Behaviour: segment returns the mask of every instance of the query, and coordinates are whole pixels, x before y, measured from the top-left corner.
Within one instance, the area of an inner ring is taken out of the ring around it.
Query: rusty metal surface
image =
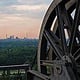
[[[30,70],[26,73],[28,73],[27,79],[29,80],[48,80],[51,79],[47,76],[37,71],[31,70]],[[31,79],[29,79],[29,78],[30,78]]]
[[[38,72],[31,70],[29,73],[29,75],[28,80],[48,80],[40,78],[44,75],[48,76],[49,78],[49,80],[80,80],[80,45],[79,47],[80,43],[80,0],[53,0],[53,1],[48,10],[46,14],[42,23],[40,34],[39,41],[38,52],[37,56]],[[31,77],[30,79],[30,75],[32,75]],[[45,79],[45,76],[44,77]]]

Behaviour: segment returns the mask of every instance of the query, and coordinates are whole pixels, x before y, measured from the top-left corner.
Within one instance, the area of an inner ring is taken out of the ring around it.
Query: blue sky
[[[30,17],[30,16],[33,17],[38,18],[36,17],[41,18],[43,15],[44,11],[50,3],[52,1],[50,0],[0,0],[0,13],[5,14],[9,14],[20,15],[21,16],[22,15]],[[33,14],[34,14],[34,15],[33,16]]]
[[[6,34],[7,34],[9,38],[10,35],[14,35],[22,38],[25,37],[26,37],[26,33],[27,35],[27,37],[32,38],[36,38],[36,37],[38,38],[41,25],[42,21],[43,18],[47,9],[51,2],[51,0],[0,0],[0,38],[5,38]]]

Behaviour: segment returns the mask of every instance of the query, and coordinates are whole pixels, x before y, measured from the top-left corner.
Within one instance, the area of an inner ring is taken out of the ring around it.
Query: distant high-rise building
[[[26,37],[24,38],[28,38],[28,33],[26,31]]]
[[[15,39],[19,39],[17,36]]]
[[[9,37],[11,38],[9,39],[14,39],[14,35],[13,35]]]
[[[6,40],[8,38],[6,33]]]

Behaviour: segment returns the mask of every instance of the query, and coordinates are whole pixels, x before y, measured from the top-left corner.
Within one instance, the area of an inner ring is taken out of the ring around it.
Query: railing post
[[[7,70],[7,79],[10,80],[10,70]]]
[[[27,69],[25,69],[25,74],[26,80],[27,80]]]
[[[6,73],[5,72],[7,71],[3,70],[2,76],[3,80],[5,80],[5,77]]]

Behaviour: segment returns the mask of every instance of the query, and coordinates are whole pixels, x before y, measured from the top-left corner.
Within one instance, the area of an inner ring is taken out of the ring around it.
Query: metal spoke
[[[62,10],[61,15],[62,13],[62,17],[64,21],[64,24],[67,26],[64,28],[70,29],[72,26],[70,20],[69,15],[64,5],[61,10]]]
[[[71,27],[69,28],[71,32],[72,30],[72,26],[73,28],[72,24],[74,23],[73,17],[72,19],[71,15],[69,15],[69,19],[71,23]],[[80,42],[80,33],[78,29],[77,30],[77,35],[76,35],[78,38],[79,40],[79,44]],[[70,35],[69,37],[71,37]],[[76,43],[75,41],[74,43]],[[80,23],[79,22],[79,24],[80,24]]]
[[[80,47],[74,54],[73,56],[74,56],[80,51]]]
[[[50,65],[48,66],[53,66],[53,62],[55,61],[52,60],[41,60],[39,61],[43,64],[40,65],[46,66]]]
[[[80,65],[76,65],[77,72],[79,72],[80,74]]]
[[[78,24],[80,15],[80,1],[78,0],[76,7],[76,11],[75,15],[74,20],[72,31],[71,34],[72,32],[70,41],[69,45],[70,49],[69,51],[71,54],[73,46],[75,40],[76,34],[78,28]]]
[[[80,48],[72,55],[75,56],[76,56],[80,50]]]
[[[80,54],[78,54],[79,55],[75,58],[76,62],[80,57]]]
[[[47,30],[43,31],[49,33],[54,40],[54,42],[60,44],[60,40],[53,32],[49,30]]]
[[[46,54],[46,59],[49,59],[50,51],[50,45],[49,48],[46,53],[47,55]]]
[[[56,10],[57,15],[58,19],[59,28],[59,32],[61,39],[62,46],[64,55],[67,54],[67,46],[65,36],[64,29],[64,25],[63,20],[61,14],[62,16],[61,11],[61,6],[58,6]]]
[[[69,37],[71,34],[71,29],[70,29],[72,26],[70,20],[69,15],[65,7],[65,5],[62,9],[62,15],[64,22],[65,25],[63,26],[67,29],[68,33]]]
[[[77,34],[77,36],[79,40],[79,44],[80,42],[80,33],[78,29]]]
[[[51,31],[48,32],[52,35],[52,36],[55,42],[59,44],[60,44],[60,39]]]
[[[56,56],[60,58],[62,58],[62,53],[61,52],[56,45],[54,40],[52,36],[49,32],[50,31],[45,30],[44,33],[45,38],[48,40],[52,47],[54,51]]]

